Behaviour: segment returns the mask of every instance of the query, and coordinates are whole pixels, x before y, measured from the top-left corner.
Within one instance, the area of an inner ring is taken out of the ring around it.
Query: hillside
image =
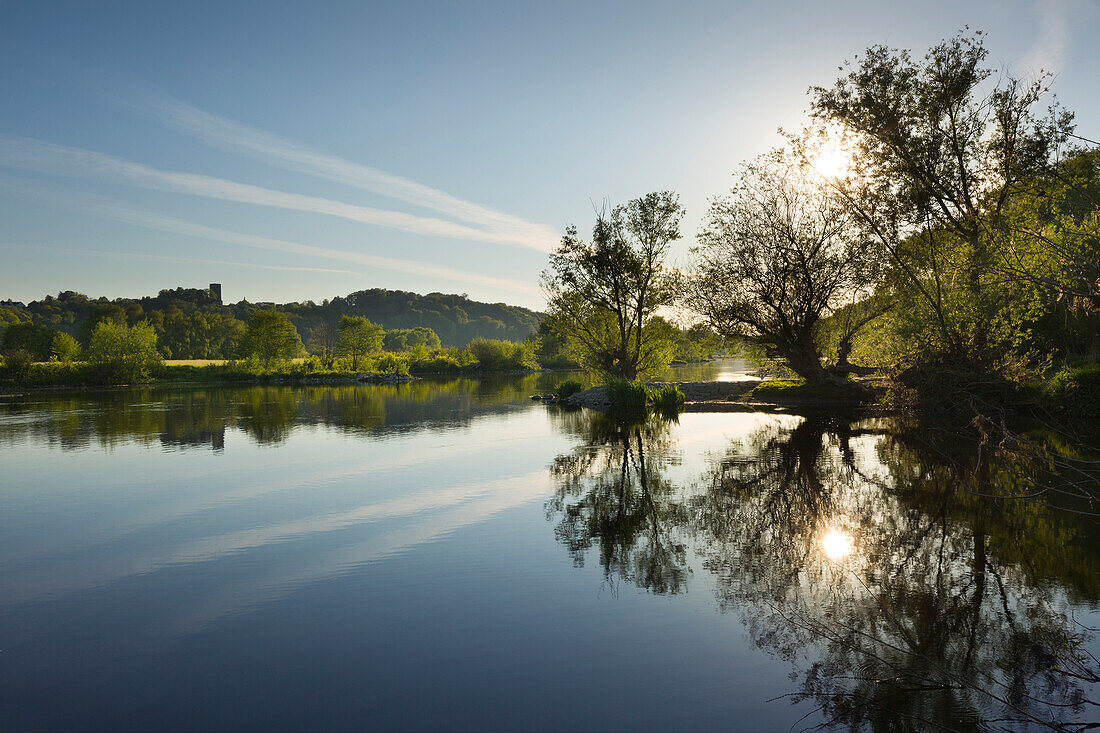
[[[389,330],[427,326],[437,333],[444,345],[463,346],[478,337],[521,341],[538,328],[540,314],[522,307],[473,301],[462,295],[435,293],[424,295],[409,292],[380,289],[362,290],[318,304],[311,301],[284,304],[239,302],[225,305],[211,289],[179,288],[140,298],[92,298],[70,290],[26,304],[0,301],[0,329],[12,322],[30,321],[71,334],[84,342],[92,324],[100,320],[150,321],[158,333],[158,342],[166,357],[180,359],[227,358],[234,356],[236,344],[250,314],[258,308],[273,308],[287,314],[295,324],[303,341],[308,343],[314,330],[323,323],[334,329],[343,315],[365,316]]]

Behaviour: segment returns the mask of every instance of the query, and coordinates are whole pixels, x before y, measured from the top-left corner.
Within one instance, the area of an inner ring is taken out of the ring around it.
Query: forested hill
[[[311,301],[282,304],[240,302],[224,305],[212,291],[205,288],[178,288],[138,299],[92,298],[70,290],[26,304],[0,301],[0,330],[13,322],[30,321],[68,333],[85,343],[94,323],[104,319],[135,323],[147,319],[157,331],[159,347],[166,357],[178,359],[233,357],[247,317],[258,308],[273,308],[288,315],[297,328],[304,343],[309,343],[314,330],[323,323],[334,329],[343,315],[365,316],[388,329],[427,327],[435,331],[445,345],[463,346],[476,337],[521,341],[538,328],[540,314],[522,307],[473,301],[462,295],[435,293],[425,294],[379,289],[362,290],[318,304]]]
[[[276,307],[292,318],[303,335],[323,320],[333,327],[343,315],[364,316],[388,329],[430,327],[437,333],[445,345],[462,346],[479,337],[520,341],[537,329],[541,318],[540,314],[525,308],[504,304],[473,301],[462,295],[435,293],[424,295],[409,292],[380,289],[370,289],[335,298],[326,304],[292,303]]]

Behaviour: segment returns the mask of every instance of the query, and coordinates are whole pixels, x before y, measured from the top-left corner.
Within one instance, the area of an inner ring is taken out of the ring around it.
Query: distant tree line
[[[157,296],[131,299],[92,298],[70,290],[22,306],[0,302],[0,336],[9,325],[27,323],[47,329],[22,345],[42,361],[49,358],[55,332],[65,333],[86,347],[97,325],[102,322],[130,325],[147,322],[156,334],[158,351],[166,359],[235,359],[240,353],[248,319],[259,310],[272,310],[286,315],[304,344],[319,352],[334,351],[336,331],[344,317],[366,318],[386,330],[384,348],[393,351],[407,351],[418,347],[465,346],[477,337],[520,342],[537,330],[542,316],[522,307],[473,301],[464,296],[435,293],[426,295],[379,289],[360,291],[319,304],[309,301],[264,308],[246,301],[223,306],[208,289],[179,288],[160,291]]]

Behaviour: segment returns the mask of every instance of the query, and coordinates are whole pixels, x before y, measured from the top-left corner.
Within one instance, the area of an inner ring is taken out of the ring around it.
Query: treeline
[[[386,348],[399,351],[409,348],[399,340],[404,329],[430,329],[444,346],[464,346],[476,338],[522,341],[539,328],[540,314],[518,306],[477,302],[460,295],[434,293],[426,295],[380,289],[364,290],[318,304],[311,301],[278,305],[248,303],[222,304],[210,290],[180,288],[160,291],[157,296],[132,299],[91,298],[81,293],[67,291],[21,306],[0,302],[0,332],[10,324],[28,322],[67,334],[86,346],[98,322],[135,324],[148,321],[157,336],[158,351],[165,359],[236,359],[247,320],[257,310],[269,309],[285,314],[294,325],[304,343],[313,342],[327,331],[334,332],[343,316],[365,317],[394,334]]]

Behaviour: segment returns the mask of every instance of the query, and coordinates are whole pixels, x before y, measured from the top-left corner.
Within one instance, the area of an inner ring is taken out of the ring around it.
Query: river
[[[478,380],[437,378],[396,386],[219,386],[34,393],[0,398],[0,727],[9,730],[785,730],[807,727],[1031,727],[1093,720],[1099,695],[1088,654],[1099,653],[1100,544],[1089,505],[1064,489],[1091,479],[1089,461],[1039,463],[880,417],[705,411],[629,424],[528,399],[563,377],[539,374]],[[748,368],[733,360],[682,368],[682,379],[740,378]]]

